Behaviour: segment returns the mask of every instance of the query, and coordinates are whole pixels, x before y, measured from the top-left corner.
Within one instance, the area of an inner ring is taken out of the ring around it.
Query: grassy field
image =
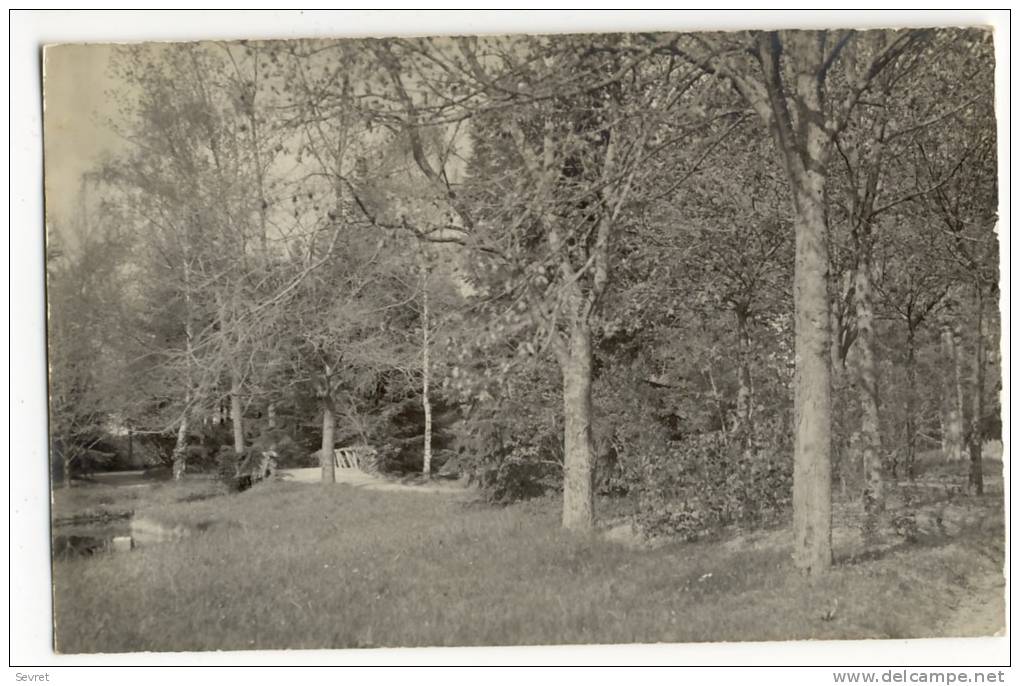
[[[242,494],[215,496],[207,482],[128,490],[139,495],[129,503],[137,515],[177,524],[219,523],[182,541],[122,552],[54,562],[56,647],[64,653],[190,650],[655,642],[919,637],[993,632],[1001,623],[1003,540],[1001,495],[956,496],[954,525],[871,549],[837,530],[837,568],[823,580],[811,582],[792,570],[786,530],[710,542],[637,549],[599,536],[576,537],[558,529],[558,501],[552,498],[496,509],[452,495],[368,491],[356,488],[275,482]],[[59,508],[110,506],[111,493],[92,495],[83,490],[57,498]]]

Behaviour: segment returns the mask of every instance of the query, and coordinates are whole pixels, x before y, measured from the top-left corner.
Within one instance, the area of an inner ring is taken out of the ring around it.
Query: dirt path
[[[349,485],[367,490],[412,493],[429,493],[464,494],[469,492],[469,488],[458,482],[441,482],[426,484],[405,484],[392,481],[354,469],[336,469],[336,483]],[[279,474],[284,480],[300,483],[321,483],[321,470],[317,467],[311,468],[280,470]]]

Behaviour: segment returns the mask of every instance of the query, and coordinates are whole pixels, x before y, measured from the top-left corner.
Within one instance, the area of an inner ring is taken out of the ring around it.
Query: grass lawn
[[[1000,494],[956,501],[971,516],[953,533],[900,543],[877,552],[837,550],[843,560],[826,579],[811,582],[793,571],[785,531],[723,541],[634,549],[597,536],[577,537],[558,529],[559,501],[549,498],[497,509],[448,495],[370,491],[352,487],[274,482],[245,493],[210,497],[207,484],[164,485],[131,502],[136,514],[175,524],[221,523],[181,541],[119,553],[60,560],[54,563],[56,644],[63,653],[401,646],[439,646],[920,637],[988,632],[962,619],[976,594],[1000,594],[1004,542]],[[91,504],[95,496],[74,496]]]

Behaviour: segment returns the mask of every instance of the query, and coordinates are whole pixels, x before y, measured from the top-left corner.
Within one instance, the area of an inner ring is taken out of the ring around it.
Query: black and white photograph
[[[998,31],[979,22],[878,27],[814,26],[687,28],[682,12],[654,31],[496,32],[222,39],[195,24],[193,40],[64,42],[40,46],[45,215],[44,256],[48,436],[46,493],[52,597],[52,650],[55,655],[930,639],[1006,635],[1008,458],[1003,317],[1000,134],[996,95]]]

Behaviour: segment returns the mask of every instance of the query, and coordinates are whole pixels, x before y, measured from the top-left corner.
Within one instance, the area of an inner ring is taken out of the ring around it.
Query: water
[[[134,546],[129,517],[113,521],[104,521],[93,523],[80,523],[56,526],[53,533],[52,545],[54,559],[68,559],[110,552],[122,552],[131,550]]]
[[[187,527],[182,525],[168,526],[144,517],[135,517],[127,510],[101,512],[91,517],[87,514],[69,514],[55,520],[52,532],[52,553],[54,559],[64,560],[109,553],[127,552],[137,547],[177,541],[197,531],[204,531],[216,522],[201,523]],[[105,486],[115,486],[117,491],[152,488],[155,481],[146,478],[143,471],[113,472],[93,475],[91,480]],[[200,493],[188,494],[178,498],[178,502],[194,502],[219,496],[218,492]],[[118,499],[112,498],[99,500],[105,507]],[[130,503],[136,497],[125,499]]]
[[[126,552],[138,546],[132,534],[132,516],[128,513],[107,512],[90,519],[79,516],[56,521],[52,531],[52,553],[54,558],[63,560],[114,552]],[[145,477],[145,472],[136,470],[92,474],[89,481],[102,486],[115,486],[118,491],[151,488],[154,482]]]

